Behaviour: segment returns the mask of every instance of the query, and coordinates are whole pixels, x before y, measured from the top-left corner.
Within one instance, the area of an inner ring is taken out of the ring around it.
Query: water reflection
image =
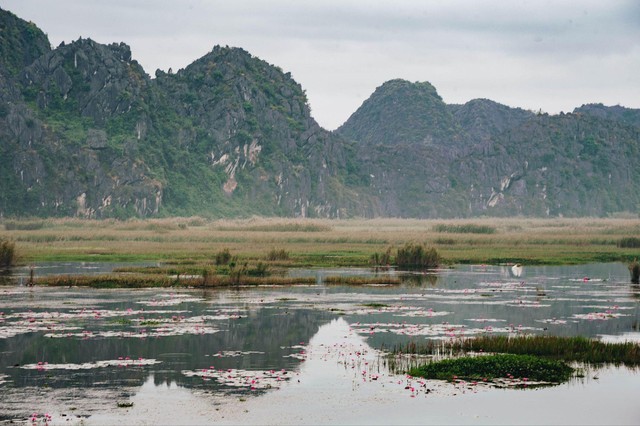
[[[149,383],[223,394],[265,392],[265,388],[251,385],[251,371],[270,371],[300,374],[316,386],[339,387],[336,377],[342,377],[351,388],[379,380],[372,377],[385,374],[368,356],[374,349],[413,339],[445,339],[482,334],[512,334],[523,333],[599,337],[609,339],[636,338],[639,320],[638,287],[629,285],[627,267],[621,263],[556,267],[527,267],[526,276],[514,277],[512,266],[467,266],[425,274],[387,271],[403,278],[400,286],[323,286],[321,277],[338,274],[372,274],[371,269],[311,270],[297,272],[318,275],[320,284],[312,286],[230,289],[167,290],[163,289],[127,290],[58,289],[5,286],[0,291],[0,398],[33,389],[66,390],[108,390],[148,388]],[[124,366],[112,365],[88,369],[29,369],[24,366],[41,363],[80,365],[128,358],[159,361],[153,364]],[[234,382],[218,380],[223,370],[246,375]],[[0,419],[15,418],[15,412],[0,410]],[[327,375],[338,364],[340,375]],[[33,407],[23,406],[25,414]],[[347,356],[359,352],[360,357]]]

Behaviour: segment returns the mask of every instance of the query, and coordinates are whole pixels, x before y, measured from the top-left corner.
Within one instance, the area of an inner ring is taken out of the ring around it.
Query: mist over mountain
[[[637,213],[640,200],[640,177],[637,165],[640,152],[640,110],[594,104],[581,106],[572,113],[553,116],[508,107],[486,99],[475,99],[463,105],[447,105],[431,84],[393,80],[382,84],[336,132],[323,130],[312,117],[304,89],[285,72],[239,48],[217,47],[178,72],[157,71],[152,79],[133,57],[126,43],[104,45],[85,38],[52,49],[46,35],[34,25],[0,9],[0,217],[23,215],[101,217],[192,215],[223,217],[262,215],[317,217],[466,217],[482,215],[598,216],[621,212]]]

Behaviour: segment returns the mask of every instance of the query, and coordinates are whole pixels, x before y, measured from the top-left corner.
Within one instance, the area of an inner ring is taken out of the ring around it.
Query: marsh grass
[[[566,219],[491,218],[439,221],[410,219],[342,220],[328,221],[293,219],[261,219],[212,221],[184,218],[122,221],[110,220],[87,220],[66,218],[42,220],[47,224],[41,229],[24,230],[20,229],[4,230],[0,235],[19,244],[21,262],[51,261],[150,261],[207,263],[212,261],[217,253],[225,249],[240,257],[254,260],[263,258],[274,246],[295,255],[288,261],[294,266],[368,266],[374,253],[384,253],[388,247],[400,247],[412,241],[424,242],[437,249],[445,264],[468,263],[484,263],[563,264],[618,261],[628,263],[638,257],[637,248],[617,246],[621,238],[640,234],[640,220],[636,218]],[[433,227],[439,224],[452,226],[475,225],[495,228],[495,234],[435,232]],[[178,223],[188,223],[187,228],[179,227]]]
[[[218,287],[272,285],[307,285],[316,283],[315,278],[266,277],[243,275],[213,275],[205,281],[202,276],[172,277],[164,275],[154,275],[150,274],[136,275],[129,274],[125,275],[108,274],[91,276],[77,275],[66,275],[39,277],[35,279],[35,285],[44,286],[51,286],[103,288],[127,288],[180,287]]]
[[[341,276],[329,276],[322,279],[323,283],[330,285],[375,285],[373,284],[382,285],[397,285],[401,283],[400,279],[396,277],[389,276],[367,277]]]
[[[634,237],[626,237],[621,239],[617,242],[617,246],[621,248],[640,248],[640,238]]]
[[[391,251],[393,250],[389,247],[385,252],[381,253],[375,253],[371,255],[370,262],[373,266],[381,266],[383,267],[392,265],[393,260]]]
[[[285,261],[290,259],[290,256],[288,251],[284,249],[277,249],[273,248],[268,252],[266,256],[266,260],[273,262],[274,261]]]
[[[466,223],[462,224],[437,224],[432,227],[435,232],[449,233],[482,234],[493,234],[497,232],[496,228],[492,226],[486,225],[482,225],[471,223]]]
[[[35,278],[35,285],[54,287],[80,287],[103,288],[140,288],[163,287],[168,287],[180,285],[188,285],[187,281],[193,285],[202,280],[176,280],[164,275],[154,275],[150,274],[138,275],[129,274],[125,275],[105,274],[92,276],[82,275],[62,275],[41,277]]]
[[[431,269],[436,268],[440,265],[441,261],[440,255],[436,249],[432,247],[427,247],[421,244],[407,243],[404,247],[398,248],[395,260],[396,265],[401,268],[410,268]]]
[[[15,261],[15,242],[0,238],[0,267],[7,267],[13,265]]]
[[[480,337],[454,341],[449,343],[431,341],[419,342],[411,342],[402,345],[398,345],[391,349],[391,354],[406,353],[426,355],[433,355],[448,352],[452,354],[462,354],[470,352],[483,352],[531,355],[557,360],[581,362],[591,364],[611,363],[631,366],[640,365],[640,345],[632,342],[618,343],[608,343],[582,337],[534,336],[518,336],[514,337],[502,336],[480,336]]]
[[[216,229],[220,231],[232,231],[237,232],[241,231],[252,232],[276,232],[280,233],[284,232],[305,233],[329,232],[333,229],[328,222],[308,219],[263,218],[254,218],[247,220],[229,220],[221,221],[215,225]]]
[[[43,220],[8,220],[4,222],[4,226],[6,230],[38,230],[43,228],[47,226],[47,222]]]

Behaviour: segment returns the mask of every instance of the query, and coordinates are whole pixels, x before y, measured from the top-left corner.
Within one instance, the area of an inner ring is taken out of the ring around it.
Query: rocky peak
[[[336,131],[340,134],[359,143],[393,145],[402,143],[432,145],[451,141],[456,135],[458,129],[454,118],[433,86],[427,82],[420,82],[412,83],[405,80],[396,79],[389,81],[378,87],[375,91],[349,119]]]
[[[516,127],[526,120],[534,116],[532,112],[526,111],[520,108],[512,108],[502,104],[486,99],[474,99],[462,105],[450,105],[449,107],[457,121],[467,134],[472,142],[485,141],[491,138],[491,137],[508,129]]]
[[[50,108],[67,110],[93,119],[95,125],[104,125],[108,119],[116,115],[128,112],[138,104],[149,79],[142,68],[136,61],[132,61],[130,47],[123,43],[106,45],[97,43],[90,39],[80,39],[69,44],[62,43],[58,48],[43,55],[25,69],[22,79],[26,100],[35,100],[39,108],[43,110]]]
[[[634,109],[623,107],[619,105],[613,106],[606,106],[601,103],[595,104],[586,104],[574,109],[574,113],[579,114],[587,115],[604,119],[622,122],[635,127],[640,127],[640,109]]]

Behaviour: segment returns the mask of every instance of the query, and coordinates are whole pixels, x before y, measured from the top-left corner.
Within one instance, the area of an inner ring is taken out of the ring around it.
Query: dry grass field
[[[527,218],[494,218],[446,220],[386,219],[362,220],[328,220],[272,218],[256,218],[237,220],[209,220],[197,217],[123,221],[110,220],[50,219],[8,220],[0,221],[0,238],[14,242],[19,263],[50,260],[111,261],[157,260],[172,263],[204,263],[210,261],[222,250],[227,249],[240,259],[252,260],[263,259],[274,249],[289,252],[289,259],[281,262],[287,265],[332,266],[358,266],[367,264],[372,254],[413,242],[435,247],[446,263],[499,263],[556,264],[610,261],[631,261],[640,255],[638,247],[620,247],[621,240],[640,236],[640,218],[531,219]]]

